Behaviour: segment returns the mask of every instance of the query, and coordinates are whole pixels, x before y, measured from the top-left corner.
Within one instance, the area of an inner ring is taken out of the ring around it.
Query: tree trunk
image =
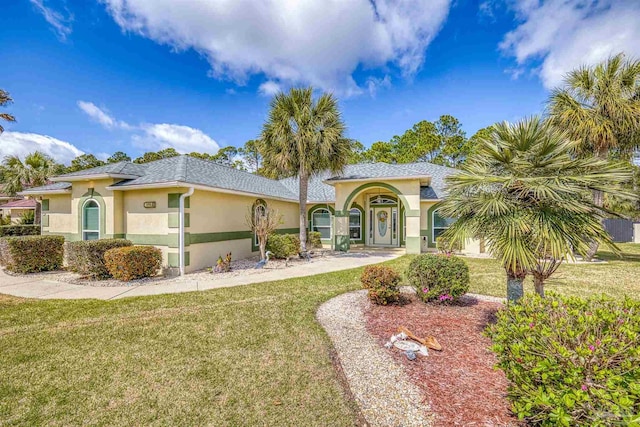
[[[507,298],[509,302],[516,302],[523,297],[524,292],[523,285],[524,277],[518,277],[512,274],[508,273],[507,278]]]
[[[535,292],[540,296],[544,298],[544,280],[540,277],[534,275],[534,282]]]
[[[261,260],[265,260],[266,258],[266,246],[267,240],[266,236],[259,236],[259,248],[261,256]]]
[[[306,172],[301,171],[299,178],[299,224],[300,228],[299,232],[300,244],[300,248],[301,254],[306,255],[307,249],[307,214],[306,210],[308,187],[308,181],[309,177],[307,176]]]
[[[36,225],[40,225],[41,223],[42,210],[41,209],[41,201],[37,201],[36,199],[36,206],[34,214],[34,224]]]
[[[593,190],[593,201],[594,205],[601,209],[604,205],[604,193],[599,190]],[[589,249],[586,255],[586,261],[591,261],[597,252],[599,245],[598,241],[593,241],[590,245]],[[596,157],[601,160],[606,160],[607,156],[607,152],[600,151],[596,153]]]

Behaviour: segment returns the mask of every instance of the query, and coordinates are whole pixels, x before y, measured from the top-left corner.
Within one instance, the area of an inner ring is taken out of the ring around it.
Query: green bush
[[[105,264],[104,256],[105,252],[114,248],[126,247],[134,245],[131,241],[124,239],[102,239],[98,240],[80,241],[67,243],[67,262],[70,270],[87,277],[103,279],[111,276]]]
[[[155,276],[161,267],[162,257],[160,249],[152,246],[125,246],[107,250],[104,254],[105,265],[110,275],[117,280],[126,281]]]
[[[0,240],[0,263],[9,271],[20,273],[30,273],[46,271],[51,271],[59,269],[63,265],[64,245],[64,237],[60,236],[33,236],[5,237]]]
[[[442,236],[438,236],[436,239],[436,246],[437,250],[441,253],[447,254],[451,254],[456,252],[460,252],[462,248],[460,244],[456,241],[453,242],[446,238]]]
[[[0,226],[0,237],[9,236],[19,236],[36,235],[40,235],[40,225],[7,225],[5,226]]]
[[[398,301],[400,296],[399,285],[401,278],[399,274],[392,268],[384,266],[377,266],[373,265],[365,268],[361,277],[361,281],[363,288],[368,290],[369,299],[376,304],[381,305],[386,305],[390,303],[394,303]]]
[[[323,245],[321,239],[321,233],[316,231],[309,231],[307,234],[307,240],[310,247],[310,248],[314,248],[318,249],[323,247]]]
[[[407,279],[410,286],[414,287],[419,298],[425,302],[433,301],[448,302],[452,302],[457,300],[461,296],[468,292],[469,286],[469,270],[465,261],[458,257],[447,255],[436,255],[424,254],[416,257],[412,260],[406,272]]]
[[[273,258],[282,259],[290,258],[298,255],[300,250],[300,242],[299,235],[293,234],[274,234],[269,234],[267,241],[266,249],[272,253]]]
[[[532,294],[498,312],[496,323],[486,330],[493,341],[492,349],[497,354],[499,367],[504,371],[510,383],[508,395],[513,404],[513,410],[519,417],[535,425],[590,426],[633,425],[630,417],[640,415],[640,302],[629,299],[616,301],[602,296],[585,299],[576,297],[562,297],[551,293],[545,299]]]
[[[20,218],[20,224],[23,225],[33,225],[35,222],[35,212],[32,210],[28,210],[23,213]]]

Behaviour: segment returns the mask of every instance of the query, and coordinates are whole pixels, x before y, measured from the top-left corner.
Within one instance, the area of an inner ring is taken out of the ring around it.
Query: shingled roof
[[[63,181],[66,179],[72,179],[76,177],[80,177],[95,175],[116,175],[139,176],[143,176],[148,165],[149,164],[138,164],[126,161],[120,161],[122,162],[113,163],[93,168],[82,170],[61,175],[54,178],[57,181]]]

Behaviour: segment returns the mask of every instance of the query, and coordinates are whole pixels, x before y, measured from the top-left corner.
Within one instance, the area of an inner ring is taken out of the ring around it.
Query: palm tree
[[[440,214],[457,219],[445,233],[444,238],[461,245],[467,238],[480,238],[485,240],[491,254],[501,262],[507,273],[507,294],[509,300],[518,300],[523,294],[523,280],[527,274],[534,274],[537,292],[543,295],[544,280],[555,271],[560,263],[575,253],[585,256],[592,241],[604,243],[617,250],[601,223],[605,211],[591,202],[590,191],[601,191],[621,197],[633,197],[617,188],[632,177],[628,167],[593,157],[579,159],[571,155],[577,144],[560,131],[538,118],[531,118],[516,124],[503,123],[495,125],[491,134],[480,139],[480,145],[459,172],[447,179],[448,196],[439,209]]]
[[[619,54],[593,67],[584,66],[569,73],[566,77],[562,87],[553,91],[548,102],[548,111],[551,122],[560,129],[567,131],[570,137],[581,142],[575,148],[577,154],[583,156],[593,156],[603,159],[612,155],[630,160],[635,150],[640,148],[640,61],[632,59],[626,60],[623,54]],[[593,191],[593,202],[601,208],[604,204],[604,193],[599,191]],[[588,260],[594,255],[599,245],[594,241],[587,256]]]
[[[4,186],[3,188],[4,192],[12,196],[26,188],[45,185],[50,177],[60,172],[60,166],[50,156],[38,151],[29,154],[25,157],[24,162],[17,156],[7,156],[5,157],[0,170],[2,174]]]
[[[13,102],[13,100],[10,96],[9,93],[1,89],[0,90],[0,107],[4,107]],[[15,118],[13,115],[6,113],[0,113],[0,119],[10,122],[15,122]],[[4,127],[0,124],[0,134],[4,132]]]
[[[339,172],[348,162],[350,154],[350,142],[344,137],[345,127],[335,96],[326,93],[314,100],[312,88],[292,88],[288,94],[282,93],[275,95],[271,102],[269,116],[263,127],[261,147],[264,167],[279,176],[297,176],[299,180],[299,215],[301,251],[306,253],[307,227],[307,216],[306,207],[309,178],[324,170]]]

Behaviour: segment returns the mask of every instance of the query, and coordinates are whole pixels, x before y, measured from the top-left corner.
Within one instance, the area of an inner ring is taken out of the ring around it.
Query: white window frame
[[[439,212],[435,209],[432,213],[432,231],[431,229],[432,237],[432,241],[435,245],[436,239],[435,233],[436,229],[441,230],[446,230],[451,227],[450,226],[446,227],[436,227],[435,224],[435,215]],[[441,217],[444,218],[446,217]],[[451,218],[446,218],[449,219]]]
[[[398,203],[397,200],[393,200],[393,198],[389,196],[383,195],[381,196],[375,196],[370,198],[370,205],[376,206],[379,205],[394,205]]]
[[[329,230],[329,235],[328,239],[331,239],[332,239],[333,233],[331,217],[332,217],[331,211],[328,208],[322,207],[314,209],[311,213],[310,230],[311,231],[317,231],[315,230],[314,221],[314,214],[321,211],[325,211],[329,216],[329,225],[327,226],[321,226],[318,228],[328,228]],[[327,238],[321,236],[321,239],[326,240],[327,240]]]
[[[350,240],[359,240],[359,241],[363,240],[362,235],[362,222],[363,216],[361,211],[357,208],[352,208],[349,212],[349,234]],[[359,222],[358,226],[352,226],[350,221],[351,215],[355,210],[358,214]],[[351,238],[351,230],[355,228],[359,229],[358,230],[359,237],[357,238]]]
[[[82,225],[81,236],[83,241],[86,241],[85,233],[89,232],[90,233],[98,233],[98,239],[102,238],[101,237],[100,229],[101,215],[101,211],[100,204],[94,199],[87,199],[82,206]],[[88,203],[94,203],[98,210],[98,230],[90,230],[86,229],[85,212],[85,208]]]

